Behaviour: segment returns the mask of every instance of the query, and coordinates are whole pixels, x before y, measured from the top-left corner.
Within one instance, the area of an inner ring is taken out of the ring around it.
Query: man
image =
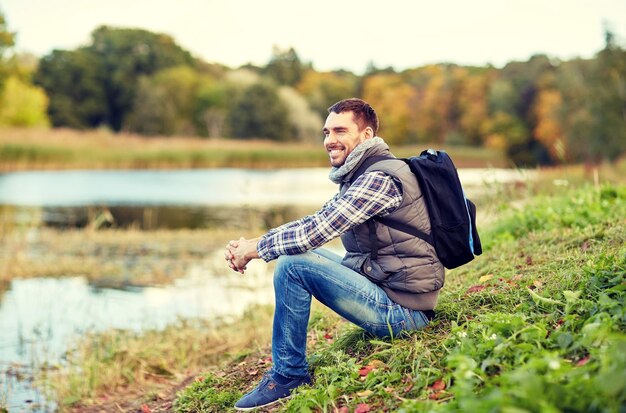
[[[229,241],[225,255],[231,269],[243,273],[249,261],[260,258],[267,262],[278,258],[274,274],[275,308],[272,339],[273,366],[257,387],[236,403],[235,409],[246,410],[269,405],[288,396],[295,388],[311,382],[306,359],[306,336],[312,296],[345,318],[377,336],[393,336],[407,330],[416,330],[427,325],[444,280],[444,270],[431,245],[418,238],[389,227],[373,218],[384,216],[413,226],[430,234],[430,223],[417,181],[406,164],[394,159],[377,162],[353,180],[354,174],[365,160],[373,156],[393,157],[383,139],[377,137],[378,119],[375,110],[363,100],[353,98],[341,101],[331,106],[323,129],[324,143],[331,165],[330,179],[339,185],[339,192],[316,213],[271,230],[259,238]],[[347,254],[343,257],[318,247],[340,235]],[[372,254],[372,240],[377,244],[377,254]]]

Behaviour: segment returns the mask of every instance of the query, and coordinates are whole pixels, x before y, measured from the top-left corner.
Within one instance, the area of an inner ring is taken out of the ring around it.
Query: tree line
[[[510,62],[502,68],[436,64],[400,71],[372,66],[361,76],[344,70],[326,72],[316,71],[311,63],[303,62],[294,49],[274,49],[270,61],[262,67],[249,64],[236,69],[198,59],[178,45],[170,36],[139,29],[100,27],[93,31],[90,44],[73,50],[55,50],[39,59],[11,54],[15,34],[8,31],[5,19],[0,13],[0,125],[68,127],[82,129],[103,127],[146,135],[222,137],[237,139],[261,138],[282,141],[319,142],[327,107],[342,98],[356,96],[368,101],[377,109],[381,123],[380,135],[393,145],[435,144],[440,146],[461,145],[503,149],[513,162],[521,166],[548,164],[615,160],[626,152],[626,52],[609,30],[605,34],[605,47],[592,58],[560,61],[538,54],[523,62]]]

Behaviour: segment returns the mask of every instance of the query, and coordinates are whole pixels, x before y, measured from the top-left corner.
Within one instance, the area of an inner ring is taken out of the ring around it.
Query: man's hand
[[[227,244],[225,252],[225,258],[230,268],[235,271],[240,272],[242,275],[247,268],[247,264],[253,259],[259,258],[257,250],[257,245],[259,238],[251,239],[244,239],[243,237],[238,240],[232,240]]]

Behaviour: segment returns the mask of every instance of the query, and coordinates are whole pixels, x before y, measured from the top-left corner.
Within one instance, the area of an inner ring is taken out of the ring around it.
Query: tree
[[[312,110],[318,113],[320,117],[325,119],[328,115],[327,109],[332,105],[342,99],[355,96],[358,77],[349,72],[318,72],[312,69],[309,69],[304,72],[302,79],[296,87],[296,90],[306,98]]]
[[[607,30],[605,34],[606,47],[597,54],[591,78],[591,91],[590,112],[593,119],[592,136],[588,136],[587,161],[598,162],[604,159],[613,161],[626,152],[626,50],[622,49],[616,42],[613,33]]]
[[[0,89],[2,89],[4,82],[8,75],[8,72],[6,64],[6,53],[14,46],[15,42],[15,34],[8,31],[7,23],[4,16],[0,11]]]
[[[41,88],[25,83],[15,76],[11,76],[7,80],[0,96],[0,126],[41,127],[48,127],[48,122],[46,112],[48,101],[47,97]]]
[[[454,80],[455,88],[452,113],[454,127],[457,131],[457,143],[463,144],[482,145],[484,138],[484,131],[485,123],[488,118],[488,92],[490,77],[490,73],[483,71],[472,73],[466,68],[457,67],[452,69],[452,75]],[[446,139],[447,142],[452,143],[452,139],[449,133]]]
[[[233,137],[246,139],[255,138],[265,138],[283,141],[292,140],[288,119],[287,109],[278,96],[276,87],[267,82],[261,82],[252,85],[244,90],[236,99],[231,110],[229,122]]]
[[[294,48],[290,48],[287,50],[282,50],[274,45],[271,60],[263,70],[262,73],[267,75],[274,80],[280,85],[294,86],[301,80],[303,73],[307,66],[301,62]]]
[[[404,73],[410,83],[416,86],[417,92],[417,97],[415,109],[417,140],[420,142],[435,142],[440,144],[444,144],[447,133],[451,130],[450,125],[453,93],[450,84],[449,74],[445,66],[441,65],[430,65]]]
[[[150,77],[144,77],[140,79],[137,95],[134,102],[134,108],[130,115],[126,117],[125,129],[147,135],[195,135],[194,114],[198,92],[202,79],[195,70],[187,66],[180,66],[163,70]]]
[[[305,142],[319,142],[322,135],[321,131],[323,122],[319,115],[310,108],[305,98],[292,88],[287,86],[281,86],[278,91],[280,99],[287,109],[287,114],[292,134],[297,140]]]
[[[390,144],[404,144],[414,140],[416,124],[413,111],[417,95],[416,90],[410,85],[406,83],[399,74],[380,72],[374,75],[368,76],[363,80],[363,99],[371,104],[377,110],[380,121],[381,133]]]
[[[137,29],[120,29],[103,26],[92,32],[92,44],[73,51],[55,51],[43,58],[35,80],[44,88],[50,97],[50,115],[55,126],[86,127],[93,127],[106,124],[116,131],[120,130],[133,108],[141,77],[148,76],[166,68],[184,65],[194,65],[194,60],[189,53],[178,46],[170,36]]]
[[[104,80],[104,75],[97,56],[87,49],[81,49],[74,51],[55,50],[50,54],[41,59],[34,79],[35,83],[43,88],[49,97],[49,104],[48,113],[53,126],[64,126],[81,129],[95,127],[105,123],[109,117]]]
[[[534,113],[536,120],[536,124],[534,134],[535,138],[547,148],[553,161],[564,161],[566,157],[565,150],[565,139],[562,127],[561,120],[562,97],[559,91],[555,89],[541,90],[534,106]]]

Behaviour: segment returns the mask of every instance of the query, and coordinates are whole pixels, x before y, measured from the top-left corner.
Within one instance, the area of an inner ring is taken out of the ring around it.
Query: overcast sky
[[[42,56],[54,49],[71,49],[90,43],[90,33],[100,25],[141,28],[171,35],[179,45],[202,59],[235,67],[248,63],[265,65],[271,56],[273,46],[284,48],[294,47],[302,61],[312,62],[317,70],[346,69],[361,74],[371,61],[378,67],[392,66],[397,70],[444,62],[482,66],[490,63],[499,67],[511,60],[526,60],[534,54],[542,53],[565,60],[575,57],[591,57],[604,46],[604,26],[610,27],[622,45],[626,36],[626,0],[391,0],[381,1],[359,0],[318,0],[312,1],[278,0],[0,0],[0,10],[5,16],[10,31],[17,33],[17,50]]]

